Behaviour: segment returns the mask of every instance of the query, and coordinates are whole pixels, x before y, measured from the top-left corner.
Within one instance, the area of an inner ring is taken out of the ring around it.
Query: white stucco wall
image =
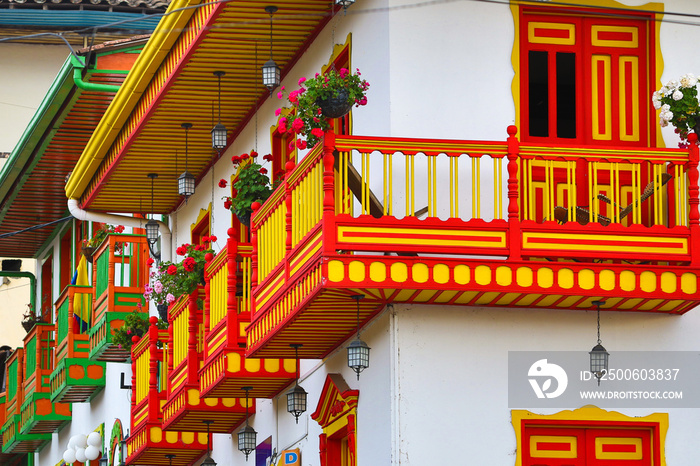
[[[8,42],[0,43],[0,107],[0,115],[2,115],[2,125],[0,125],[0,152],[11,152],[26,128],[65,60],[68,52],[67,47],[59,45],[37,45],[15,44]]]

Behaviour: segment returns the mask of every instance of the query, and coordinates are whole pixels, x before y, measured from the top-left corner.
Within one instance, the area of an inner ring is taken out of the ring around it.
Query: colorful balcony
[[[87,323],[91,321],[93,294],[93,288],[89,286],[68,285],[56,302],[56,338],[55,367],[50,377],[51,399],[54,402],[71,403],[88,401],[98,393],[105,386],[105,362],[88,360],[90,346]]]
[[[3,454],[14,453],[24,453],[37,451],[50,441],[51,437],[50,433],[27,434],[21,433],[20,427],[21,423],[21,408],[24,402],[24,348],[17,348],[8,359],[6,364],[7,384],[5,410],[5,421],[0,432],[2,439],[2,450]]]
[[[167,401],[163,409],[163,428],[167,431],[184,431],[207,432],[207,425],[202,422],[208,420],[214,421],[210,428],[211,432],[229,433],[245,419],[246,411],[245,400],[235,396],[203,398],[200,392],[199,371],[203,359],[204,335],[203,311],[197,308],[200,296],[204,297],[204,289],[200,288],[188,296],[183,296],[170,307],[169,314],[171,341],[168,354],[168,394]],[[249,401],[250,406],[254,406],[254,401]]]
[[[255,312],[247,333],[248,356],[275,357],[289,355],[289,342],[302,343],[301,357],[322,358],[353,334],[356,327],[356,306],[350,295],[364,294],[359,317],[362,325],[389,303],[419,303],[448,305],[567,309],[591,309],[593,299],[606,299],[605,309],[682,314],[699,303],[700,233],[698,206],[698,149],[692,143],[690,149],[632,149],[616,147],[549,147],[520,145],[511,126],[506,142],[425,140],[326,135],[324,144],[315,147],[253,216],[253,276]]]
[[[167,330],[159,330],[155,325],[151,325],[148,332],[132,349],[133,360],[132,371],[131,435],[127,439],[127,465],[147,464],[152,465],[169,465],[166,454],[176,455],[172,462],[173,466],[190,466],[207,452],[207,434],[200,432],[164,432],[162,426],[162,414],[167,395],[168,342],[170,338]]]
[[[129,352],[112,344],[113,332],[122,326],[127,314],[136,309],[137,305],[146,303],[143,296],[148,279],[147,260],[149,256],[146,238],[140,235],[110,234],[93,256],[94,286],[94,311],[89,332],[89,354],[91,360],[114,362],[125,362],[130,356]]]
[[[71,420],[71,404],[59,403],[53,403],[50,398],[50,377],[52,372],[54,344],[54,324],[38,323],[30,331],[24,339],[23,395],[24,399],[21,408],[19,429],[22,434],[36,434],[51,433],[57,431]]]
[[[252,393],[257,398],[271,398],[295,380],[296,374],[296,361],[292,359],[245,359],[245,329],[250,322],[251,308],[252,245],[236,241],[237,232],[231,228],[227,245],[207,266],[205,273],[206,288],[205,311],[205,337],[204,364],[199,374],[200,388],[203,397],[239,397],[245,386],[253,387]]]

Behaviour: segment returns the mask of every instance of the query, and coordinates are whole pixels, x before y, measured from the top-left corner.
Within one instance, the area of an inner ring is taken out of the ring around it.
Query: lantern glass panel
[[[223,124],[219,123],[211,130],[212,142],[212,147],[217,150],[226,148],[227,136],[227,132],[226,128]]]
[[[598,377],[602,377],[606,373],[608,368],[608,364],[609,354],[602,345],[596,345],[589,354],[590,354],[590,371]]]
[[[288,412],[292,414],[296,417],[303,413],[307,410],[307,392],[300,386],[296,384],[295,388],[287,392],[287,408]]]
[[[370,366],[369,365],[369,359],[370,349],[364,341],[356,339],[348,347],[348,366],[353,369],[358,373]]]
[[[147,240],[150,244],[154,244],[157,242],[159,233],[159,224],[154,220],[152,219],[147,222],[145,227],[146,231]]]
[[[238,449],[242,452],[246,454],[246,456],[255,450],[257,444],[256,439],[257,432],[253,428],[247,425],[238,432]]]
[[[276,88],[280,83],[281,77],[281,73],[280,69],[272,59],[264,64],[262,68],[262,75],[263,83],[267,88],[271,90]]]
[[[193,175],[187,171],[184,171],[178,179],[178,190],[179,194],[187,197],[193,195],[195,191],[195,179]]]

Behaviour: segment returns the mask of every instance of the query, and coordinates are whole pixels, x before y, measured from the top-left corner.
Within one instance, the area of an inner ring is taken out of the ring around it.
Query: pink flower
[[[127,335],[131,335],[132,331],[131,330],[127,330]]]
[[[312,135],[318,138],[319,138],[323,137],[324,133],[322,129],[320,128],[313,128],[311,132]]]
[[[170,304],[175,301],[175,298],[173,294],[169,293],[166,296],[166,301],[169,305]]]
[[[305,77],[301,77],[298,82],[298,85],[301,86],[306,80],[306,78]]]
[[[294,91],[289,94],[289,101],[294,104],[298,102],[298,97],[299,91]]]
[[[341,78],[345,78],[348,74],[349,72],[349,70],[345,68],[341,68],[339,74]]]
[[[260,173],[264,175],[268,173],[268,170],[266,168],[262,167],[259,170]]]
[[[277,95],[278,99],[282,99],[283,97],[283,91],[282,93],[281,91],[277,93]]]
[[[297,118],[293,121],[292,126],[292,130],[296,133],[300,133],[302,130],[304,126],[304,121],[299,118]]]
[[[275,112],[275,116],[280,116],[281,112],[281,108],[278,108]]]
[[[367,104],[367,98],[368,97],[364,96],[358,101],[359,105],[363,106]]]
[[[293,151],[295,147],[294,141],[290,141],[288,145],[288,149],[289,151]]]

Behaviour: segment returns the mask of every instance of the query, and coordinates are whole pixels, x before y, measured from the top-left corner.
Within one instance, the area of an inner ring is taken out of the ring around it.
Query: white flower
[[[669,91],[674,90],[678,87],[678,82],[674,80],[672,80],[668,82],[665,87],[669,90]]]
[[[676,90],[673,94],[672,96],[675,101],[681,100],[683,98],[683,94],[680,90]]]
[[[673,118],[673,113],[669,111],[662,111],[660,114],[660,118],[668,122]]]
[[[670,105],[668,104],[663,104],[661,107],[662,112],[670,112]]]
[[[661,98],[658,92],[654,92],[652,98],[652,102],[654,106],[654,108],[658,110],[661,106],[661,102],[660,98]]]
[[[665,127],[668,126],[668,121],[667,121],[662,118],[660,118],[659,123],[661,127]]]
[[[693,74],[689,73],[685,75],[683,75],[680,79],[680,86],[683,88],[687,88],[694,87],[697,83],[697,79]]]

